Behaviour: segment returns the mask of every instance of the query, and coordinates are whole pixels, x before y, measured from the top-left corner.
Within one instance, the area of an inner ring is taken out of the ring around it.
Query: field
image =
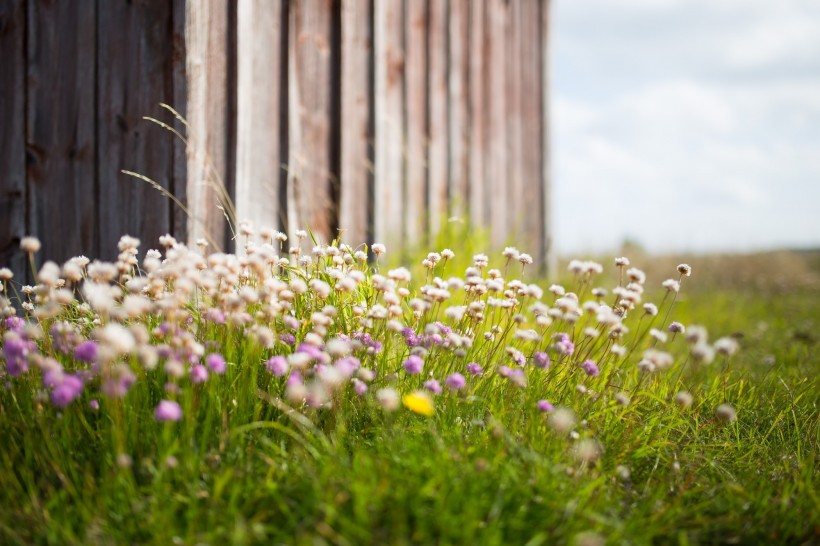
[[[388,252],[369,262],[340,244],[280,261],[287,251],[277,234],[266,234],[245,263],[228,257],[206,260],[166,239],[162,256],[137,261],[135,241],[123,240],[118,266],[86,264],[42,267],[39,287],[22,293],[13,280],[4,282],[6,295],[27,300],[26,321],[2,321],[4,386],[0,394],[0,543],[7,544],[655,544],[810,544],[820,542],[819,434],[820,263],[817,253],[786,252],[746,256],[663,258],[630,255],[631,264],[617,267],[612,259],[564,264],[559,282],[544,282],[520,253],[491,254],[488,265],[471,244],[406,260],[407,271]]]

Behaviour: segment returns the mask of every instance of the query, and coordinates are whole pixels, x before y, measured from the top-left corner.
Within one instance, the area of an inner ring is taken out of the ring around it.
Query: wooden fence
[[[308,226],[325,242],[342,230],[348,242],[379,241],[394,245],[420,245],[452,216],[490,230],[495,247],[512,240],[546,264],[550,258],[548,130],[548,0],[0,0],[0,241],[0,262],[24,270],[17,244],[24,234],[36,234],[43,242],[42,256],[62,260],[79,253],[112,258],[122,232],[141,237],[146,247],[167,231],[187,240],[208,237],[223,248],[232,245],[221,204],[229,216],[289,232]],[[122,168],[148,176],[187,207],[187,214],[152,186],[121,173]],[[188,148],[168,132],[142,116],[154,116],[187,135]],[[172,104],[188,121],[187,129],[158,104]],[[219,185],[235,204],[235,209],[220,198]]]

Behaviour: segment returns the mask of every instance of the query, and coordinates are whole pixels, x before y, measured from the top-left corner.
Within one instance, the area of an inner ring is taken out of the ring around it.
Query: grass
[[[582,341],[581,325],[596,325],[588,312],[575,327],[561,319],[539,327],[524,303],[514,309],[528,317],[522,327],[539,331],[536,343],[512,338],[514,312],[488,308],[485,322],[472,325],[475,341],[464,356],[435,345],[425,356],[424,375],[409,375],[401,368],[410,351],[401,334],[389,331],[379,318],[369,331],[385,345],[374,355],[353,344],[354,354],[376,374],[367,394],[358,397],[347,381],[341,387],[305,369],[305,388],[323,387],[323,408],[306,405],[262,364],[271,356],[295,350],[280,340],[268,346],[248,327],[208,320],[208,308],[271,312],[257,322],[279,333],[291,331],[278,312],[224,298],[236,285],[212,301],[204,288],[127,319],[73,302],[38,317],[46,333],[60,319],[73,326],[77,339],[95,338],[107,346],[94,320],[145,325],[136,348],[101,364],[99,372],[89,374],[78,398],[62,408],[51,403],[41,374],[49,365],[29,356],[30,371],[6,379],[0,398],[0,542],[6,544],[528,544],[773,544],[820,543],[818,380],[818,301],[813,283],[820,271],[806,258],[806,275],[782,281],[778,272],[768,272],[774,281],[726,287],[737,263],[692,259],[693,273],[672,305],[658,286],[675,268],[649,278],[643,301],[664,301],[657,318],[707,326],[714,338],[730,335],[742,345],[739,353],[699,365],[689,355],[690,346],[680,335],[662,347],[675,357],[672,367],[647,375],[637,370],[643,349],[653,344],[645,333],[651,320],[637,310],[627,315],[626,357],[619,360],[608,354],[609,342]],[[313,287],[292,299],[292,314],[306,321],[292,333],[301,341],[314,326],[307,319],[330,303],[337,311],[322,339],[359,330],[355,305],[363,299],[371,309],[382,297],[373,286],[370,266],[362,266],[368,273],[352,293],[334,291],[323,301]],[[163,357],[155,369],[140,347],[198,343],[228,360],[227,372],[198,385],[166,366]],[[405,393],[421,388],[429,373],[441,381],[455,371],[468,376],[465,390],[432,396],[436,412],[429,418],[404,408],[386,411],[373,394],[382,387]],[[465,322],[444,319],[444,308],[465,298],[462,291],[415,319],[411,300],[430,277],[417,267],[409,296],[401,296],[401,322],[419,333],[437,317],[463,331]],[[501,364],[516,369],[503,349],[513,345],[530,357],[535,348],[547,349],[553,361],[549,370],[536,369],[528,358],[525,389],[499,375]],[[137,379],[123,399],[100,395],[100,387],[116,370],[116,362],[126,362]],[[88,367],[55,349],[55,339],[45,334],[38,342],[40,354],[57,359],[68,374]],[[571,411],[578,422],[565,429],[535,406],[542,398]],[[161,399],[176,399],[184,414],[178,422],[157,422],[153,412]],[[455,248],[457,257],[433,271],[444,278],[462,274],[470,255]],[[570,332],[578,350],[574,357],[560,357],[552,343],[552,333]],[[600,377],[586,377],[574,360],[586,351],[601,367]],[[283,281],[313,274],[333,283],[324,270],[276,269]],[[716,407],[726,402],[737,410],[737,419],[728,423],[716,417]],[[618,283],[617,269],[611,268],[593,282],[610,288]],[[583,295],[591,288],[568,276],[562,285]],[[485,367],[483,376],[470,377],[463,366],[472,360]],[[157,292],[154,302],[182,289],[181,277],[165,278],[177,291]],[[34,313],[54,298],[54,288],[41,291]],[[673,402],[679,390],[692,393],[691,408]],[[503,329],[491,343],[481,337],[493,324]],[[263,282],[250,275],[235,283],[258,288]],[[629,405],[616,403],[616,393],[629,394]],[[162,323],[177,325],[170,335],[157,329]],[[492,257],[490,267],[504,268],[504,259]],[[547,292],[542,301],[553,307],[555,298]],[[515,262],[506,276],[519,276]],[[288,301],[280,290],[275,301]]]

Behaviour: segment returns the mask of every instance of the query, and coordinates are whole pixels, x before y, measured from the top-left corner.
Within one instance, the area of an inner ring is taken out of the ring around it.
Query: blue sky
[[[614,250],[627,237],[656,252],[715,251],[743,251],[784,247],[820,247],[820,0],[554,0],[552,25],[552,117],[554,227],[558,252],[564,254]]]

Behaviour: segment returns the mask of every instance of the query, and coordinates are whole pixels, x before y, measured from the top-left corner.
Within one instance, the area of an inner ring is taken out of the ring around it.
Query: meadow
[[[124,236],[116,264],[76,258],[62,264],[44,263],[36,273],[38,285],[24,287],[1,268],[0,438],[0,541],[4,544],[607,544],[810,544],[820,542],[818,379],[820,261],[816,253],[713,257],[657,258],[642,255],[563,263],[558,280],[544,281],[526,253],[514,248],[484,256],[479,242],[463,235],[418,256],[395,256],[381,245],[317,244],[306,232],[289,241],[284,234],[244,225],[239,240],[244,255],[209,254],[205,243],[189,248],[167,235],[154,250],[140,251],[140,241]],[[40,245],[28,237],[22,247],[34,258]]]

